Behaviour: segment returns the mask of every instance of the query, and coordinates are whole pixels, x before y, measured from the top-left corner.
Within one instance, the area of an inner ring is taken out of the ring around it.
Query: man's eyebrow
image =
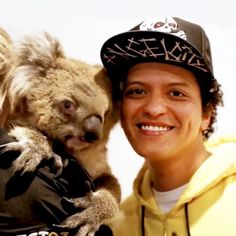
[[[185,81],[183,82],[176,82],[166,83],[170,86],[179,86],[190,87],[194,87],[194,85],[193,84],[188,82],[189,81]]]

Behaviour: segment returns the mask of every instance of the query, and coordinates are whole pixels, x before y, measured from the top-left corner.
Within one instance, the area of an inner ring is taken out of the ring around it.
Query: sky
[[[100,55],[100,49],[105,40],[114,35],[128,30],[150,17],[175,16],[185,19],[201,25],[205,30],[210,40],[212,52],[214,70],[215,76],[222,86],[224,93],[224,107],[219,109],[218,119],[215,136],[219,136],[231,134],[236,135],[236,107],[235,103],[236,93],[236,75],[235,71],[236,65],[236,17],[234,4],[233,0],[216,1],[210,0],[200,0],[196,1],[184,0],[172,0],[168,1],[154,0],[147,0],[143,1],[135,0],[121,0],[117,1],[109,0],[24,0],[0,0],[1,9],[0,20],[0,25],[10,34],[14,41],[18,41],[26,34],[36,33],[40,31],[46,31],[58,39],[61,43],[66,55],[72,57],[94,64],[101,64]],[[138,171],[143,163],[143,158],[137,155],[129,145],[118,123],[111,133],[108,145],[108,159],[114,173],[119,180],[122,188],[122,196],[123,198],[130,194],[132,190],[132,183]]]

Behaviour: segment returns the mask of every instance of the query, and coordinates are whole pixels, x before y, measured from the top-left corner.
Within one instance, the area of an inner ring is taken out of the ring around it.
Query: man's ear
[[[208,129],[211,122],[212,116],[212,110],[207,110],[209,111],[205,111],[202,116],[202,123],[201,127],[202,131],[206,130]]]

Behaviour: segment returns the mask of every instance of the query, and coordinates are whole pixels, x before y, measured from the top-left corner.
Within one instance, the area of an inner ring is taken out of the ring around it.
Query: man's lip
[[[172,128],[175,126],[166,123],[162,123],[150,122],[139,122],[135,125],[139,128],[141,128],[142,126],[146,126],[161,127],[168,127]]]

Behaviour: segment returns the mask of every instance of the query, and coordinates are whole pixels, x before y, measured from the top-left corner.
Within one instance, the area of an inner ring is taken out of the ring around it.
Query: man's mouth
[[[141,123],[140,123],[136,125],[138,126],[137,127],[142,130],[146,131],[161,132],[165,132],[169,131],[174,127],[169,126],[159,125],[149,125]]]

